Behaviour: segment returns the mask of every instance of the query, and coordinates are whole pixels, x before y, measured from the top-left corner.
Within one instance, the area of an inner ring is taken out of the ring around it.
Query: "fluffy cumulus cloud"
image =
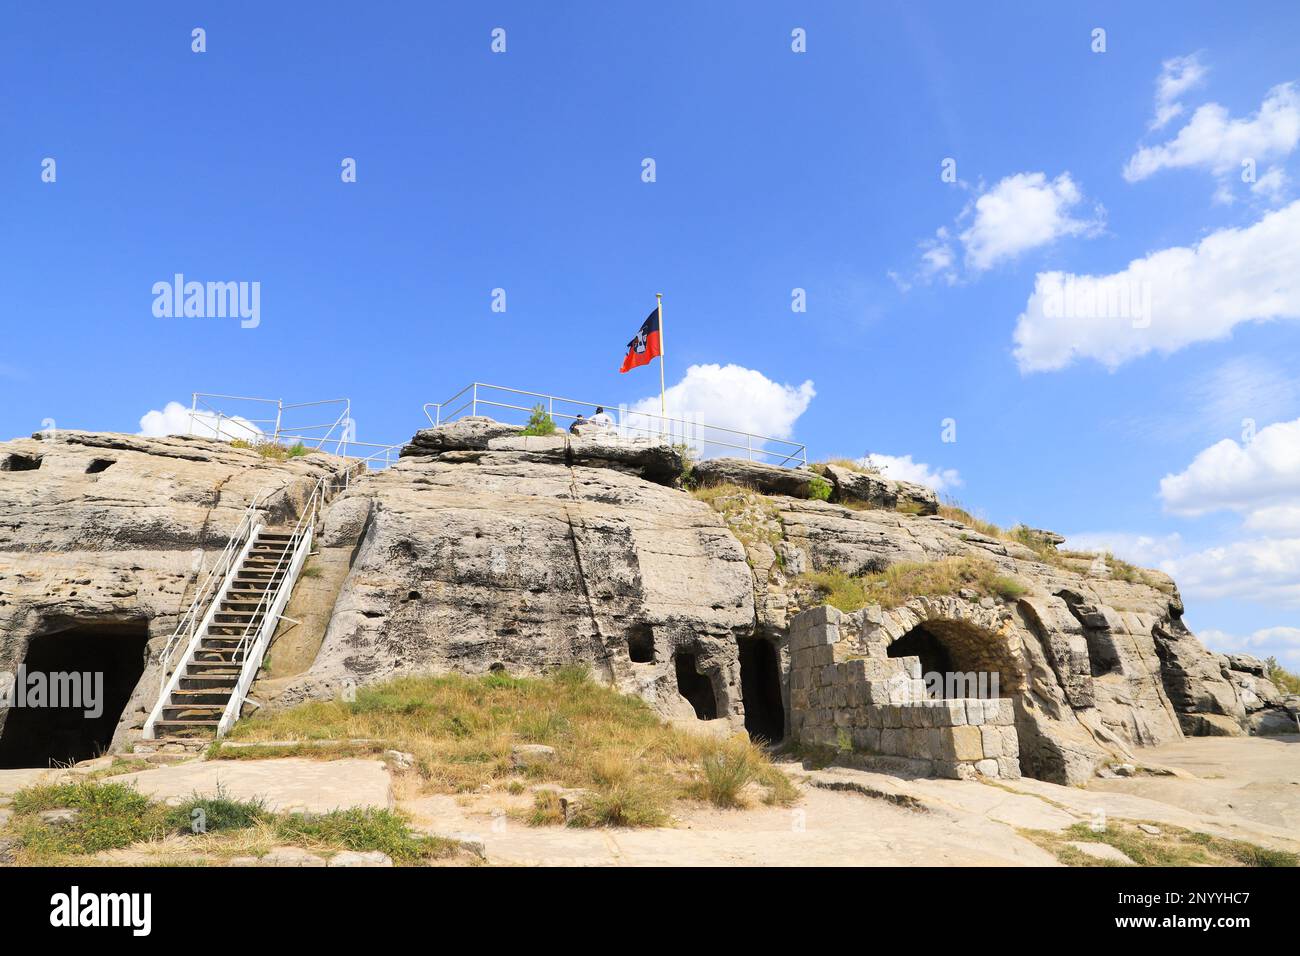
[[[1300,200],[1264,216],[1250,227],[1223,229],[1208,235],[1195,246],[1167,248],[1131,262],[1124,271],[1107,275],[1076,275],[1057,271],[1041,273],[1014,332],[1015,356],[1022,372],[1059,370],[1079,359],[1094,359],[1112,369],[1152,351],[1172,352],[1194,343],[1224,338],[1241,322],[1300,318],[1300,205]]]
[[[1248,634],[1235,634],[1215,629],[1200,630],[1197,635],[1209,648],[1222,653],[1248,653],[1262,658],[1275,657],[1283,666],[1293,670],[1300,665],[1300,628],[1289,626],[1276,626],[1256,630]]]
[[[200,410],[191,417],[191,408],[173,400],[167,403],[162,410],[150,410],[141,418],[139,435],[146,437],[158,437],[187,434],[209,438],[254,440],[263,434],[258,427],[242,417],[219,417],[213,413]]]
[[[940,278],[951,284],[959,280],[959,259],[968,274],[978,274],[1067,236],[1095,236],[1103,229],[1105,212],[1099,205],[1083,216],[1078,211],[1084,201],[1083,193],[1067,171],[1050,180],[1044,172],[1022,172],[1007,177],[980,193],[963,208],[952,227],[939,227],[934,236],[919,243],[921,261],[914,277],[924,282]],[[909,289],[910,283],[891,273],[900,288]]]
[[[895,456],[885,454],[871,453],[859,461],[866,466],[874,468],[886,477],[896,480],[912,482],[927,486],[938,492],[951,491],[963,483],[958,471],[950,468],[933,468],[928,464],[914,461],[911,455]]]
[[[1177,514],[1195,516],[1218,510],[1256,513],[1266,509],[1278,517],[1300,507],[1300,419],[1267,425],[1248,440],[1241,442],[1225,439],[1201,451],[1182,472],[1165,476],[1160,482],[1160,494],[1167,509]]]
[[[1049,181],[1043,172],[1016,174],[1005,178],[974,200],[969,226],[958,236],[964,248],[966,265],[974,271],[984,271],[1034,248],[1046,245],[1066,236],[1095,235],[1102,226],[1102,214],[1099,209],[1093,218],[1078,218],[1071,213],[1082,201],[1083,195],[1067,171]]]
[[[1300,607],[1300,538],[1260,538],[1237,540],[1223,545],[1188,552],[1162,564],[1161,568],[1174,577],[1185,595],[1197,599],[1238,599],[1288,607]]]
[[[1232,201],[1231,180],[1240,180],[1244,161],[1252,164],[1256,194],[1273,199],[1280,199],[1286,176],[1279,168],[1268,169],[1265,164],[1288,157],[1300,143],[1300,91],[1294,83],[1283,83],[1269,90],[1258,110],[1249,117],[1232,118],[1226,108],[1216,103],[1207,103],[1196,109],[1184,127],[1166,142],[1138,148],[1125,165],[1124,176],[1130,182],[1138,182],[1166,169],[1200,169],[1210,172],[1221,180],[1216,198],[1223,201]],[[1166,122],[1181,111],[1181,105],[1169,100],[1162,106],[1160,98],[1165,87],[1178,96],[1193,84],[1185,83],[1189,76],[1199,81],[1199,63],[1170,71],[1168,62],[1158,86],[1156,119]]]
[[[1207,71],[1196,53],[1186,56],[1174,57],[1163,61],[1161,72],[1156,82],[1155,115],[1150,125],[1153,130],[1161,128],[1185,110],[1180,100],[1184,93],[1201,83]]]
[[[715,426],[780,439],[791,438],[798,418],[805,412],[816,393],[811,379],[797,386],[774,382],[758,371],[737,365],[702,364],[690,366],[682,380],[666,390],[668,416],[700,424],[694,436],[724,441],[725,433],[711,431],[701,426]],[[656,394],[631,405],[628,412],[659,415],[661,399]]]
[[[1192,518],[1226,510],[1244,516],[1238,537],[1209,547],[1185,548],[1176,538],[1166,539],[1165,546],[1129,547],[1121,540],[1110,550],[1137,563],[1153,564],[1175,577],[1186,596],[1197,600],[1230,599],[1256,601],[1277,606],[1300,607],[1300,419],[1268,425],[1241,442],[1226,439],[1200,451],[1183,471],[1165,476],[1160,485],[1160,495],[1168,512]]]

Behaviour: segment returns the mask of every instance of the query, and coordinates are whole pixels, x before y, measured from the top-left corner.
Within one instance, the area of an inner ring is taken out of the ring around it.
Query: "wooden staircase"
[[[272,597],[284,582],[291,565],[294,536],[291,532],[259,531],[191,654],[183,662],[177,684],[162,707],[160,716],[153,725],[156,734],[178,737],[216,736],[219,724],[239,680],[250,645],[272,603]]]

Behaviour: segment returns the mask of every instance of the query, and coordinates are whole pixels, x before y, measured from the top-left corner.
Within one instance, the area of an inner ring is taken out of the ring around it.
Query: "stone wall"
[[[1021,776],[1013,702],[1008,698],[928,698],[919,657],[852,656],[847,642],[841,642],[840,613],[831,607],[819,607],[793,617],[790,628],[790,723],[793,739],[805,744],[832,747],[859,755],[903,758],[913,764],[913,770],[944,777],[968,779],[978,776],[1009,779]]]

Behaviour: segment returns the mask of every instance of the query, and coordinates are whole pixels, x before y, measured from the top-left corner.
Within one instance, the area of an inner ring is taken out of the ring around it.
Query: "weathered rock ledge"
[[[672,719],[723,721],[753,733],[895,757],[1013,772],[1073,782],[1143,746],[1191,734],[1277,731],[1296,707],[1268,682],[1258,661],[1209,653],[1185,627],[1177,589],[1155,571],[1131,582],[1094,572],[1088,562],[1046,561],[1035,551],[932,513],[933,492],[849,469],[771,469],[732,459],[696,462],[693,479],[752,487],[742,512],[725,517],[676,485],[686,465],[672,445],[603,433],[533,437],[488,419],[468,419],[417,433],[395,466],[353,479],[325,509],[316,560],[329,569],[331,603],[304,670],[255,686],[254,697],[273,708],[403,673],[505,670],[530,674],[577,662]],[[139,628],[150,661],[126,701],[113,738],[118,746],[137,734],[157,688],[156,655],[190,599],[200,569],[224,544],[248,502],[261,493],[271,521],[292,521],[317,478],[353,467],[317,453],[283,462],[202,439],[67,432],[53,442],[24,438],[0,446],[0,670],[16,670],[36,639]],[[978,556],[1021,585],[1024,594],[1010,601],[972,595],[915,598],[892,610],[873,606],[835,619],[836,640],[810,645],[797,598],[801,572],[837,568],[856,575],[904,561],[931,561]],[[948,706],[896,713],[884,684],[863,691],[861,682],[912,673],[920,668],[997,675],[1002,705],[990,702],[997,734],[981,734],[980,758],[972,760],[973,737]],[[793,666],[792,653],[832,647],[829,662]],[[815,479],[851,506],[811,499]],[[858,659],[883,669],[857,679]]]

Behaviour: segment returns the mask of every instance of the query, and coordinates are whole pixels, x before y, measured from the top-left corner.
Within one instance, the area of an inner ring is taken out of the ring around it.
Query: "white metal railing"
[[[621,436],[644,435],[666,437],[674,442],[688,445],[701,451],[718,453],[743,452],[748,459],[786,466],[807,466],[807,446],[797,442],[750,433],[735,429],[629,409],[626,404],[615,405],[574,400],[537,392],[476,382],[462,389],[445,401],[426,403],[423,407],[426,418],[435,426],[489,410],[528,414],[540,403],[554,421],[572,422],[599,407],[616,414],[616,428]]]
[[[236,661],[243,657],[240,674],[218,725],[216,736],[224,736],[239,717],[243,702],[260,668],[268,645],[278,625],[299,573],[311,550],[317,518],[333,484],[334,476],[324,476],[317,481],[280,558],[270,573],[268,581],[231,657]]]
[[[224,439],[242,439],[250,442],[296,440],[320,450],[331,443],[339,455],[354,439],[355,426],[351,418],[350,400],[346,398],[287,404],[281,399],[193,392],[187,434]],[[332,413],[333,419],[309,424],[296,420],[294,413],[319,408],[327,419]],[[248,405],[249,415],[235,414],[229,403],[242,403]],[[208,400],[224,403],[218,407]]]
[[[231,581],[252,545],[260,528],[262,494],[253,498],[214,564],[203,578],[189,607],[182,616],[160,654],[160,673],[158,698],[144,726],[144,737],[149,738],[154,735],[154,725],[161,715],[179,681],[183,669],[173,661],[177,647],[184,645],[186,651],[179,660],[184,663],[197,645],[230,586]]]
[[[282,400],[197,392],[192,395],[187,434],[226,440],[243,439],[254,444],[265,443],[281,444],[295,442],[321,451],[332,445],[334,455],[367,465],[368,471],[391,466],[399,457],[398,452],[405,442],[387,444],[357,441],[355,423],[351,416],[351,400],[346,398],[300,403],[286,403]],[[305,424],[295,419],[294,413],[300,410],[333,405],[339,412],[333,421]],[[266,411],[260,413],[248,408],[249,415],[241,415],[228,403],[253,403]],[[344,478],[345,487],[349,482],[349,471]],[[354,448],[365,454],[349,452]],[[248,417],[263,414],[271,417]]]

